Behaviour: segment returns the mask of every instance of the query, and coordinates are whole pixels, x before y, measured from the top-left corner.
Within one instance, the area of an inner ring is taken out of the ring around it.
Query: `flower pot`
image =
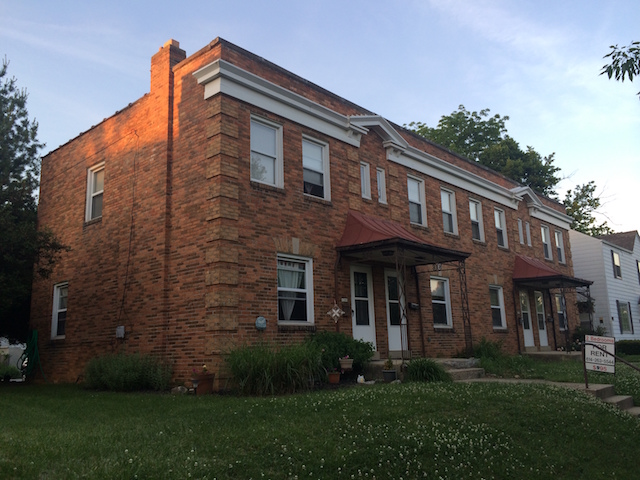
[[[339,358],[340,365],[342,370],[350,371],[353,367],[353,359],[347,358],[341,358],[340,360]]]
[[[340,378],[341,372],[328,372],[328,380],[330,384],[337,384],[340,382]]]
[[[382,371],[383,375],[383,378],[386,383],[394,382],[397,378],[397,371],[394,369],[391,370],[384,370]]]
[[[213,383],[215,374],[201,374],[192,378],[193,387],[196,395],[203,395],[212,393],[213,389]]]

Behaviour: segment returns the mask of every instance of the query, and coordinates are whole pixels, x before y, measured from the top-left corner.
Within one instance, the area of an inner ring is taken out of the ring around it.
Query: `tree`
[[[615,80],[623,82],[627,77],[631,83],[634,76],[640,75],[640,42],[635,41],[628,46],[619,47],[615,45],[610,46],[611,52],[602,58],[610,58],[611,63],[603,66],[600,75],[607,74],[609,79],[615,76]],[[640,99],[640,92],[638,92],[639,97]]]
[[[601,205],[599,197],[595,196],[596,186],[594,180],[585,184],[577,186],[574,190],[568,190],[564,202],[567,214],[574,219],[571,228],[588,235],[594,236],[614,233],[612,229],[607,225],[606,221],[598,225],[593,215]]]
[[[461,104],[458,110],[447,116],[442,116],[437,127],[431,128],[420,122],[413,122],[408,125],[414,132],[459,154],[495,170],[512,179],[548,196],[555,195],[555,187],[560,179],[555,175],[560,169],[553,165],[554,155],[543,157],[530,146],[524,152],[515,140],[507,135],[505,123],[510,117],[497,115],[489,117],[490,109],[484,109],[479,112],[469,112]]]
[[[9,63],[4,59],[0,73],[0,334],[25,337],[27,330],[31,287],[34,273],[47,278],[60,254],[67,249],[50,231],[38,231],[36,227],[37,207],[34,195],[37,191],[40,162],[38,152],[44,145],[37,140],[37,122],[29,119],[26,106],[27,94],[25,90],[18,89],[15,78],[6,78]]]

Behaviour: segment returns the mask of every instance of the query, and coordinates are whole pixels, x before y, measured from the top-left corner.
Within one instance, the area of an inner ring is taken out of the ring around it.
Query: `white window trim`
[[[552,244],[551,243],[549,226],[543,225],[541,227],[541,236],[543,247],[543,252],[545,259],[549,260],[553,260]],[[545,246],[548,247],[545,252]],[[545,240],[546,237],[546,242]]]
[[[495,225],[496,231],[496,242],[497,240],[497,230],[500,229],[503,234],[503,239],[504,245],[497,244],[499,248],[508,249],[508,236],[506,226],[506,216],[504,210],[498,208],[494,208],[494,225],[495,223],[495,214],[497,213],[499,217],[501,225],[499,229],[497,224]]]
[[[457,212],[457,207],[456,203],[455,192],[446,188],[441,188],[441,205],[443,216],[443,228],[444,226],[444,214],[447,213],[452,216],[452,227],[453,231],[449,232],[445,230],[445,233],[449,233],[451,234],[458,235]],[[442,195],[443,193],[449,196],[449,201],[452,211],[445,211],[442,202]]]
[[[384,168],[377,168],[376,171],[377,184],[378,194],[378,202],[382,204],[387,204],[386,185],[386,177]]]
[[[446,325],[433,323],[435,329],[450,329],[453,327],[452,322],[451,300],[450,293],[450,288],[449,279],[445,277],[431,276],[429,280],[434,280],[443,281],[445,285],[444,289],[445,291],[445,298],[444,302],[432,300],[432,306],[434,302],[440,304],[444,303],[446,307],[446,315],[447,323]]]
[[[519,242],[522,246],[524,243],[523,224],[522,219],[518,218],[517,220],[518,228]]]
[[[54,290],[52,312],[51,339],[64,339],[66,335],[57,335],[58,325],[58,316],[61,311],[67,312],[67,308],[63,309],[58,309],[60,295],[60,291],[65,287],[67,290],[67,298],[68,300],[68,282],[65,282],[54,285]]]
[[[527,246],[531,247],[532,245],[531,239],[531,235],[530,222],[526,221],[528,222],[525,222],[525,229],[527,242]]]
[[[305,282],[306,286],[305,290],[307,295],[307,321],[295,321],[291,320],[287,321],[279,319],[279,311],[277,315],[279,325],[314,325],[314,299],[313,276],[313,260],[312,258],[286,254],[278,254],[276,260],[276,274],[277,276],[278,264],[278,260],[287,260],[296,262],[305,263]],[[279,292],[279,287],[277,287],[275,291]],[[280,308],[278,304],[276,308]],[[276,280],[276,287],[277,285],[277,278]]]
[[[484,228],[483,224],[482,203],[481,201],[471,198],[470,198],[468,203],[474,203],[477,207],[476,211],[478,218],[479,233],[480,239],[475,239],[476,241],[485,242]],[[470,208],[470,222],[472,222],[471,215],[471,205]]]
[[[617,278],[622,279],[621,259],[619,253],[613,250],[611,250],[612,265],[613,269],[613,274],[614,278]],[[616,261],[616,257],[617,259],[617,264]],[[618,273],[619,270],[619,275]]]
[[[370,171],[370,167],[369,163],[365,162],[360,162],[361,187],[361,197],[367,199],[371,200],[371,186]]]
[[[407,175],[407,186],[412,181],[417,182],[418,187],[419,201],[422,222],[420,223],[414,222],[410,220],[410,224],[418,225],[426,227],[427,225],[426,199],[425,192],[425,185],[424,181],[420,178],[411,175]],[[409,203],[409,198],[407,195],[407,199]]]
[[[554,234],[554,238],[556,245],[556,251],[558,254],[558,259],[559,263],[565,264],[566,261],[563,236],[561,231],[555,229]]]
[[[101,218],[102,214],[98,216],[92,217],[92,201],[94,197],[98,195],[102,195],[103,201],[103,211],[104,209],[104,180],[103,183],[103,189],[100,191],[93,191],[93,178],[96,173],[105,170],[105,162],[102,162],[88,169],[87,174],[87,182],[85,216],[85,222],[87,222]]]
[[[251,118],[251,123],[254,122],[275,129],[276,141],[275,176],[275,183],[266,182],[252,178],[250,173],[250,181],[272,186],[279,188],[284,188],[284,176],[283,153],[283,129],[282,125],[264,118],[252,115]],[[251,141],[250,143],[250,150],[251,148]]]
[[[506,330],[506,319],[504,299],[503,290],[502,286],[494,285],[489,286],[490,291],[493,290],[497,291],[499,304],[496,309],[499,309],[501,318],[501,325],[497,326],[493,325],[493,311],[497,306],[491,305],[492,314],[491,319],[492,317],[492,325],[494,330]],[[491,304],[491,298],[490,301]]]
[[[303,143],[307,142],[315,145],[321,147],[322,151],[323,175],[323,184],[324,196],[320,197],[315,195],[305,193],[305,194],[315,198],[322,198],[328,201],[332,200],[331,199],[330,175],[329,146],[327,143],[303,134],[302,139]]]

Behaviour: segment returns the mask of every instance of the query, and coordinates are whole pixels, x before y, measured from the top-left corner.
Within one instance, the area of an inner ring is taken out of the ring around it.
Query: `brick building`
[[[151,58],[151,92],[46,156],[42,164],[39,225],[51,228],[72,250],[64,256],[50,279],[34,282],[31,324],[39,333],[40,356],[45,374],[56,381],[75,381],[90,357],[111,351],[150,352],[173,361],[176,381],[187,379],[191,369],[204,363],[218,367],[229,348],[263,339],[279,343],[299,341],[311,331],[336,329],[373,343],[381,356],[450,356],[468,349],[482,338],[502,342],[510,352],[564,346],[564,334],[578,322],[571,288],[588,283],[573,277],[568,232],[570,221],[562,205],[406,130],[220,38],[189,57],[171,39]],[[335,306],[345,313],[335,320],[329,313]]]

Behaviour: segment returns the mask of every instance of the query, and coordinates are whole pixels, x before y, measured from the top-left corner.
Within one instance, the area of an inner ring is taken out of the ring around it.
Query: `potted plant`
[[[349,371],[353,369],[353,358],[350,358],[348,354],[343,357],[339,358],[340,365],[342,370],[345,371]]]
[[[330,384],[338,384],[340,381],[341,371],[335,368],[327,372],[328,380]]]
[[[215,374],[208,371],[206,364],[204,364],[200,370],[193,369],[192,382],[195,394],[198,395],[210,394],[213,390],[213,383]]]
[[[394,366],[392,359],[388,358],[385,362],[383,366],[383,378],[386,383],[389,383],[397,379],[397,372]]]

